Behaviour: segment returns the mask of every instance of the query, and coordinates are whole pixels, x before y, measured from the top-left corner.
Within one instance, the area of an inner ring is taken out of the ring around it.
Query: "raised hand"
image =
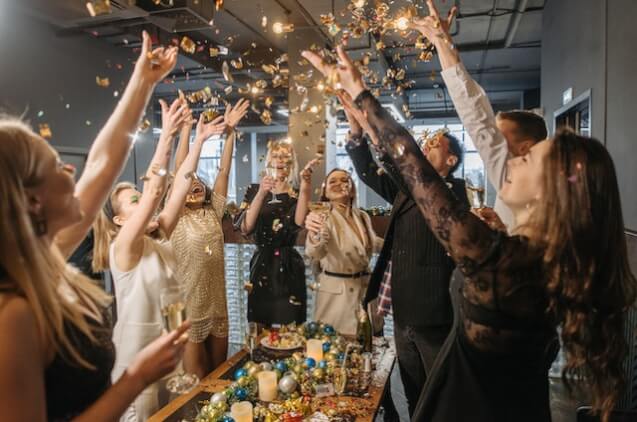
[[[275,182],[274,180],[271,176],[267,175],[263,177],[259,186],[258,195],[260,195],[264,197],[275,187]]]
[[[167,48],[161,47],[152,50],[152,42],[147,32],[143,30],[142,37],[142,47],[140,55],[135,66],[135,72],[139,74],[143,79],[153,84],[157,83],[167,76],[170,71],[175,67],[177,61],[178,49],[175,45]]]
[[[340,44],[337,48],[337,53],[339,60],[337,64],[330,64],[326,62],[318,55],[310,51],[303,51],[302,55],[318,70],[328,79],[333,88],[345,90],[352,98],[356,98],[366,87],[361,74],[344,50]]]
[[[195,142],[202,142],[207,140],[213,136],[222,134],[226,128],[226,123],[224,120],[224,116],[219,116],[210,122],[206,124],[204,120],[206,116],[202,113],[197,123]]]
[[[367,133],[373,144],[378,145],[379,141],[376,133],[369,123],[365,112],[361,111],[353,102],[349,94],[342,92],[336,94],[344,108],[345,113],[352,128],[352,133],[354,133],[354,128],[357,127],[361,131]]]
[[[300,177],[302,181],[310,183],[312,175],[314,168],[318,165],[321,160],[320,158],[316,158],[311,160],[306,164],[306,166],[301,170],[300,175]]]
[[[240,121],[246,114],[251,103],[246,99],[242,98],[233,106],[229,104],[226,109],[224,115],[224,120],[229,129],[232,130],[235,128]]]
[[[441,19],[437,8],[435,5],[433,0],[427,0],[427,5],[429,9],[429,16],[414,18],[409,27],[418,31],[424,36],[430,40],[434,45],[440,40],[444,42],[450,42],[451,38],[449,33],[453,20],[457,13],[457,7],[453,6],[449,12],[445,20]]]
[[[141,382],[144,386],[148,386],[173,371],[176,366],[181,360],[183,352],[184,346],[187,340],[185,334],[190,326],[190,322],[186,322],[175,330],[158,338],[151,343],[139,352],[127,370],[128,374]]]
[[[162,113],[162,137],[168,138],[172,139],[184,123],[192,118],[191,112],[186,102],[181,99],[176,99],[169,107],[164,100],[159,99]]]

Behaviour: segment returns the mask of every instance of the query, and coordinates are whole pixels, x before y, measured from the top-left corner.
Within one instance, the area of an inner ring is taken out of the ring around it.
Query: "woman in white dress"
[[[304,222],[308,230],[305,251],[306,255],[319,264],[318,284],[314,315],[315,320],[331,324],[340,333],[347,335],[355,335],[357,324],[356,311],[361,303],[368,285],[370,260],[373,253],[379,251],[382,245],[382,239],[375,234],[368,214],[354,206],[356,192],[351,176],[346,170],[334,169],[328,174],[322,187],[321,201],[328,202],[330,206],[323,212],[311,211]],[[303,184],[309,184],[309,177],[303,177]]]

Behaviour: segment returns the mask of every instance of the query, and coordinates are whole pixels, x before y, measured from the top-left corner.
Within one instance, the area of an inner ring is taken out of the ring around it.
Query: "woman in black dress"
[[[606,421],[621,392],[623,384],[622,364],[627,352],[622,314],[635,302],[637,283],[629,270],[617,181],[612,160],[600,141],[581,137],[571,132],[560,132],[552,140],[538,143],[527,155],[510,160],[506,183],[499,195],[515,213],[520,228],[512,237],[494,230],[462,206],[422,154],[409,132],[397,123],[366,88],[356,67],[339,46],[339,65],[328,65],[316,54],[304,51],[304,56],[332,80],[338,80],[355,103],[343,96],[345,104],[369,130],[379,136],[379,147],[389,153],[429,225],[466,277],[457,296],[461,307],[458,323],[437,359],[432,375],[428,380],[412,420],[432,422],[472,421],[477,422],[546,422],[551,420],[549,404],[548,369],[555,352],[556,327],[560,327],[567,358],[566,372],[580,376],[581,383],[591,390],[593,409]],[[446,29],[429,0],[433,14],[426,20],[433,43],[450,43]]]
[[[305,266],[302,257],[294,248],[300,228],[298,222],[302,222],[305,216],[296,217],[297,205],[297,194],[289,180],[297,174],[296,158],[292,145],[283,141],[270,141],[266,158],[266,174],[260,185],[250,185],[241,206],[241,212],[234,223],[244,235],[253,235],[257,248],[250,262],[250,279],[251,287],[248,299],[248,321],[268,326],[274,324],[301,323],[306,320],[307,309],[306,302]]]

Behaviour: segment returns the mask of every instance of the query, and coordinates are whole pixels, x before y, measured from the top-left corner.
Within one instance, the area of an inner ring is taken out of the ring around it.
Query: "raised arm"
[[[190,143],[190,137],[194,121],[193,119],[187,119],[185,123],[181,127],[178,145],[175,155],[175,172],[179,169],[186,158],[188,154]]]
[[[166,186],[167,170],[171,154],[173,140],[180,126],[189,115],[189,110],[182,100],[177,98],[169,108],[164,101],[160,100],[162,111],[162,132],[149,168],[146,173],[143,191],[141,198],[133,213],[123,223],[114,241],[115,245],[115,265],[122,271],[128,271],[136,266],[143,252],[143,237],[150,222],[164,194]]]
[[[305,219],[309,211],[309,205],[312,195],[311,179],[314,167],[320,162],[319,157],[309,161],[302,171],[300,173],[301,185],[300,183],[299,195],[295,212],[295,224],[300,227],[304,227]]]
[[[203,145],[203,143],[211,137],[223,133],[225,129],[225,125],[222,121],[224,117],[220,116],[209,123],[204,123],[204,115],[201,113],[197,126],[195,140],[184,161],[177,171],[173,184],[171,193],[164,208],[159,216],[158,221],[160,227],[167,237],[170,237],[177,223],[180,214],[184,205],[186,197],[192,185],[192,176],[196,171]]]
[[[250,235],[255,229],[259,214],[268,193],[274,188],[275,184],[274,180],[272,177],[265,175],[256,189],[258,191],[249,197],[246,192],[246,198],[250,203],[246,203],[247,209],[245,209],[239,218],[239,227],[243,235]]]
[[[469,74],[461,60],[457,50],[449,33],[449,29],[457,8],[452,8],[446,20],[442,21],[432,0],[427,1],[431,14],[427,17],[415,19],[411,26],[429,39],[436,48],[442,69],[442,75],[453,103],[461,121],[474,143],[486,167],[486,172],[490,182],[499,191],[505,178],[506,163],[509,157],[509,153],[506,140],[496,125],[496,118],[489,100],[484,90]]]
[[[129,154],[132,140],[132,134],[136,131],[155,85],[174,68],[177,57],[177,47],[165,48],[161,47],[151,51],[152,45],[149,35],[144,31],[143,35],[142,50],[137,62],[132,76],[122,96],[113,113],[94,141],[89,152],[84,170],[76,186],[76,195],[80,202],[83,215],[81,221],[74,225],[60,231],[57,235],[55,241],[65,256],[69,256],[86,235],[106,200],[113,184],[119,176]]]
[[[236,128],[238,124],[247,112],[250,104],[246,99],[240,99],[234,106],[228,105],[224,114],[224,119],[228,134],[224,143],[219,171],[215,180],[213,188],[214,193],[223,197],[227,197],[228,189],[228,183],[236,138]]]
[[[397,186],[379,166],[373,158],[370,149],[372,146],[368,144],[368,138],[373,144],[377,142],[377,136],[366,123],[364,129],[358,121],[357,110],[352,106],[351,101],[346,93],[339,93],[339,98],[343,106],[350,128],[346,145],[346,150],[353,164],[355,171],[364,184],[373,190],[380,196],[388,202],[393,203],[399,190]],[[363,136],[364,130],[369,138]],[[366,122],[363,118],[361,121]]]

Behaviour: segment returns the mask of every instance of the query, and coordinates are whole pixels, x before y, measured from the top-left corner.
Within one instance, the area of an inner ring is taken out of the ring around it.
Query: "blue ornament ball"
[[[305,359],[305,365],[309,368],[314,368],[316,365],[316,360],[313,358],[309,357]]]
[[[309,335],[310,334],[312,335],[317,332],[318,326],[318,324],[317,323],[312,321],[313,322],[308,322],[306,327]]]
[[[323,328],[323,332],[328,335],[330,335],[335,334],[335,330],[333,326],[329,325],[326,324]]]
[[[288,365],[283,361],[279,361],[275,363],[275,368],[283,373],[287,371],[288,369]]]
[[[234,373],[234,379],[237,380],[248,375],[248,371],[244,368],[238,368]]]
[[[323,352],[325,353],[329,352],[329,351],[331,347],[331,343],[329,342],[324,342],[322,345]]]
[[[321,360],[320,362],[319,360],[318,366],[319,368],[326,369],[328,366],[328,364],[326,360]]]
[[[229,415],[224,415],[221,420],[221,422],[235,422],[235,420]]]
[[[248,391],[244,388],[242,387],[238,387],[240,388],[236,388],[234,392],[234,396],[240,401],[242,401],[246,399],[248,395]]]

